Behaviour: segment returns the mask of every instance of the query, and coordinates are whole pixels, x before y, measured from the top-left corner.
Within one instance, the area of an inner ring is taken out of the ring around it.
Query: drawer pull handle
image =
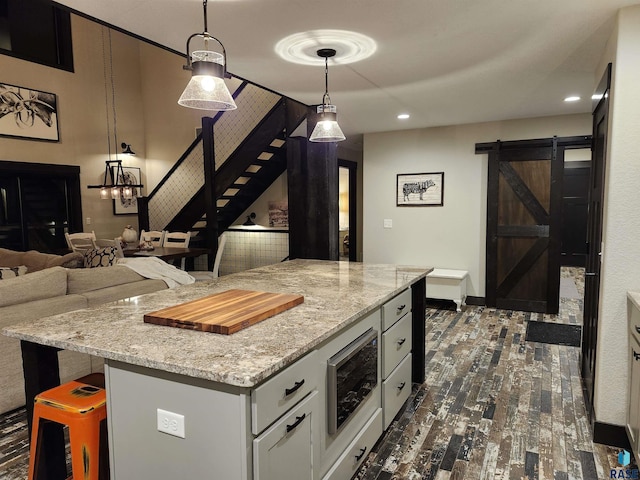
[[[305,382],[305,381],[303,378],[300,382],[295,382],[294,387],[285,389],[285,396],[289,396],[290,395],[299,389]]]
[[[633,351],[632,349],[633,353],[634,360],[640,360],[640,353],[636,353],[634,349]]]
[[[367,449],[367,447],[365,447],[360,449],[360,453],[357,455],[355,455],[356,461],[360,461],[364,455]]]
[[[397,387],[400,392],[404,387],[405,387],[406,383],[407,382],[404,382],[400,383]]]
[[[291,425],[286,425],[286,432],[288,433],[295,429],[306,417],[306,413],[301,416],[297,416],[296,419],[296,421]]]
[[[406,342],[406,338],[402,338],[397,341],[397,343],[400,347],[401,346]]]
[[[399,313],[403,311],[405,309],[406,305],[407,304],[404,304],[397,307],[397,313]]]
[[[640,334],[640,328],[639,326],[635,326],[635,329],[638,334]]]

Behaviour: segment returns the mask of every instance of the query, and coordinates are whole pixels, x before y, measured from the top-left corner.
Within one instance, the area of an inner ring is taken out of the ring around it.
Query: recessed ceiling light
[[[565,102],[575,102],[580,100],[582,98],[578,96],[569,96],[564,99]]]
[[[397,115],[397,118],[400,119],[406,119],[410,118],[410,115],[406,113],[401,114]]]
[[[367,58],[375,52],[377,48],[376,42],[368,36],[353,31],[322,29],[296,33],[281,40],[275,46],[276,53],[285,60],[295,63],[307,65],[319,65],[324,66],[324,60],[317,55],[318,50],[324,48],[331,48],[336,50],[336,55],[332,62],[336,64],[350,64]]]
[[[599,100],[604,96],[601,94],[593,94],[591,98],[593,99],[591,100]]]

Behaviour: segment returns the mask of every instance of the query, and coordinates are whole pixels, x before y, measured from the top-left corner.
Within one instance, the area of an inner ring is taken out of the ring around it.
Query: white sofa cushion
[[[54,267],[9,279],[3,280],[0,284],[0,307],[60,296],[66,295],[67,291],[67,270],[62,267]]]
[[[146,279],[127,267],[114,265],[109,267],[98,268],[68,269],[68,286],[67,293],[72,294],[82,294],[82,293],[144,280]]]

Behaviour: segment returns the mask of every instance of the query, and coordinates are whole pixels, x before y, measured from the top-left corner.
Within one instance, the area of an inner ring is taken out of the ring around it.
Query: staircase
[[[233,95],[239,109],[231,112],[221,112],[214,118],[215,180],[216,221],[218,234],[224,231],[286,170],[287,160],[286,152],[287,134],[304,120],[307,106],[245,81],[238,81]],[[139,202],[139,224],[141,229],[201,232],[199,244],[206,245],[217,244],[206,238],[206,199],[204,171],[203,142],[201,133],[150,195]]]

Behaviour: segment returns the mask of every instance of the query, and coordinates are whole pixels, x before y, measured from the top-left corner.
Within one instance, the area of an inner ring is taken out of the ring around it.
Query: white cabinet
[[[382,419],[382,411],[378,408],[364,426],[356,437],[350,444],[323,478],[323,480],[346,480],[352,478],[353,476],[364,461],[383,432]]]
[[[255,389],[251,392],[252,412],[252,433],[257,434],[295,405],[309,393],[317,388],[318,376],[316,367],[317,363],[317,350],[302,358]]]
[[[412,318],[409,314],[411,310],[411,290],[406,290],[382,305],[382,323],[383,329],[381,346],[382,363],[382,375],[383,383],[382,387],[383,429],[387,428],[409,396],[411,389],[411,370]]]
[[[317,442],[317,422],[314,421],[317,410],[317,403],[318,392],[314,391],[296,407],[292,409],[258,437],[254,441],[254,480],[282,480],[286,479],[307,480],[314,480],[314,467],[317,463],[315,446]]]
[[[629,346],[629,399],[627,415],[627,423],[626,428],[632,450],[635,456],[636,460],[640,459],[640,311],[637,305],[629,298],[628,303]]]

